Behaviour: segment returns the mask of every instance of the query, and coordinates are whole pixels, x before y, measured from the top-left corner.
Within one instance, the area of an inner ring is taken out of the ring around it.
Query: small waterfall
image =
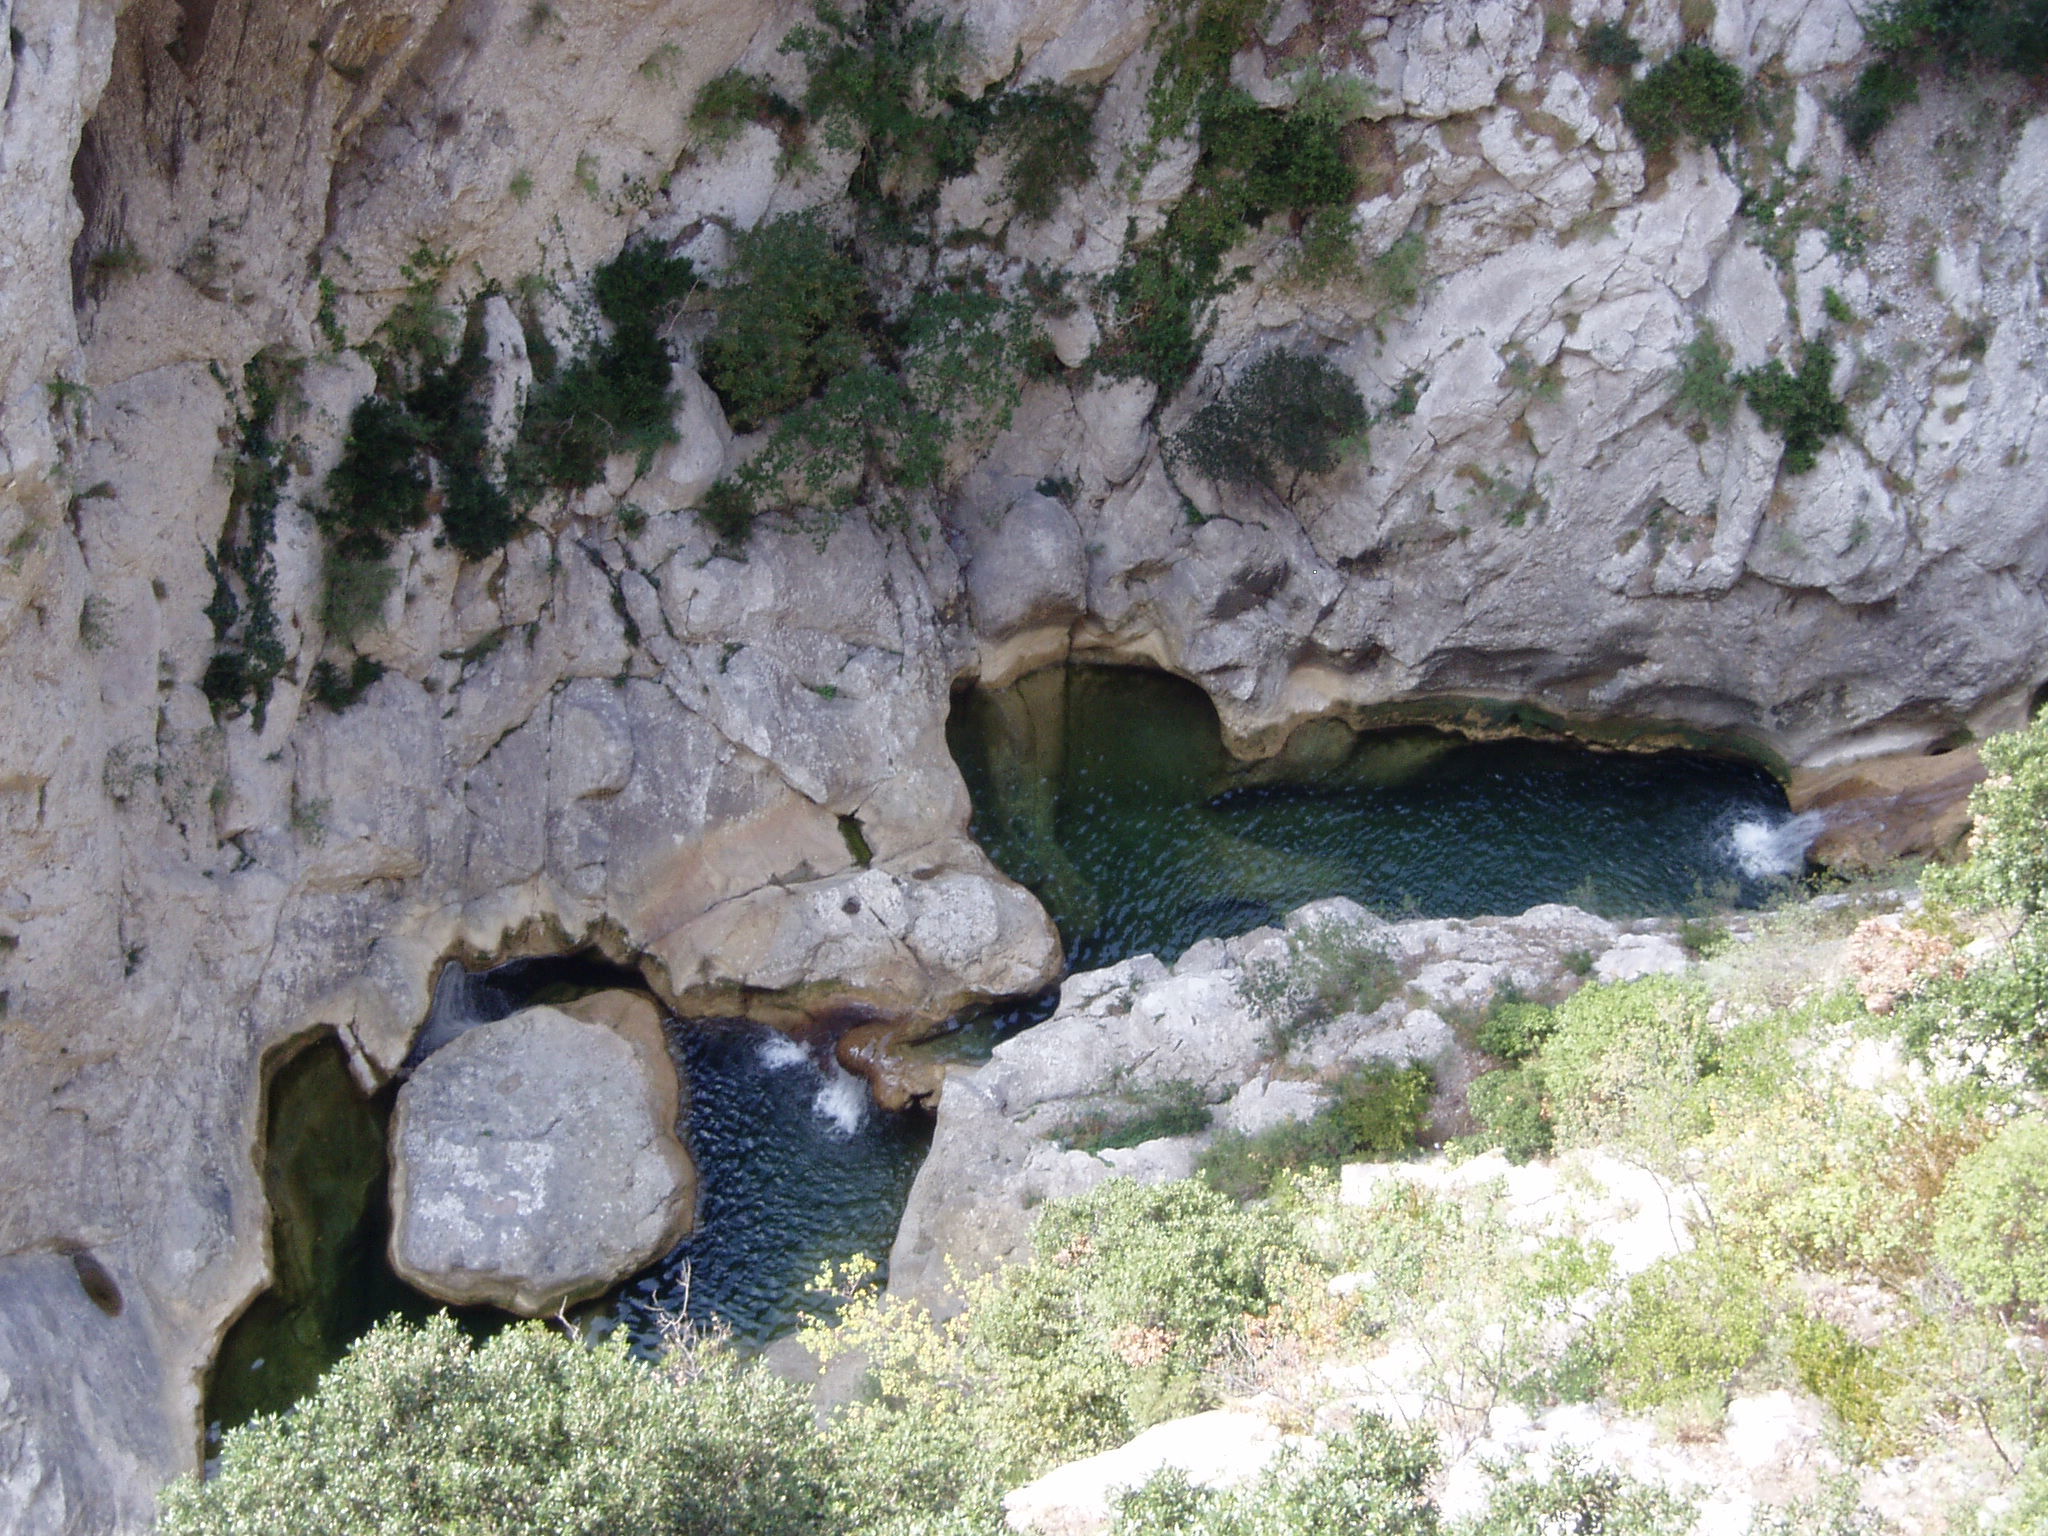
[[[1808,851],[1828,822],[1823,811],[1811,811],[1774,820],[1752,817],[1736,822],[1728,832],[1728,851],[1737,868],[1747,878],[1760,880],[1798,875],[1805,867]]]
[[[777,1033],[763,1037],[756,1048],[756,1060],[762,1069],[773,1073],[805,1068],[820,1082],[811,1102],[814,1113],[829,1124],[837,1135],[849,1138],[858,1132],[864,1122],[872,1097],[864,1080],[848,1072],[829,1055],[821,1065],[810,1049],[791,1037]]]
[[[871,1100],[867,1083],[838,1064],[835,1059],[826,1069],[825,1080],[812,1101],[815,1112],[830,1123],[839,1136],[850,1137],[859,1131],[866,1117]]]

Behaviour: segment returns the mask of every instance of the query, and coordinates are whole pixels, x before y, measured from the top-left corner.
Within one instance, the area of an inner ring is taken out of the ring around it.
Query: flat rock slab
[[[456,1304],[488,1303],[528,1316],[543,1315],[602,1290],[665,1253],[689,1227],[694,1204],[695,1168],[676,1135],[673,1068],[666,1083],[642,1050],[615,1029],[539,1006],[470,1030],[421,1064],[399,1094],[392,1129],[392,1266],[410,1285]]]

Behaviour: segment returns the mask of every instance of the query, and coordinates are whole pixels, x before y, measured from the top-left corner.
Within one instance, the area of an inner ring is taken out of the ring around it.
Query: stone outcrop
[[[913,1186],[890,1260],[890,1290],[942,1307],[952,1304],[951,1275],[970,1277],[1025,1255],[1036,1206],[1120,1174],[1148,1182],[1187,1177],[1203,1147],[1221,1130],[1254,1133],[1286,1119],[1308,1119],[1329,1097],[1320,1080],[1372,1062],[1428,1064],[1439,1085],[1432,1113],[1440,1132],[1468,1130],[1456,1117],[1465,1084],[1483,1059],[1460,1039],[1450,1020],[1476,1020],[1503,987],[1531,999],[1560,998],[1587,973],[1618,979],[1683,969],[1685,955],[1657,924],[1618,925],[1575,908],[1543,905],[1515,918],[1388,923],[1337,897],[1290,913],[1284,927],[1195,944],[1170,968],[1149,954],[1067,979],[1050,1019],[997,1045],[985,1066],[947,1071],[931,1151]],[[1246,999],[1246,978],[1298,965],[1300,936],[1333,931],[1382,951],[1398,971],[1387,1000],[1367,1013],[1343,1012],[1319,1024],[1275,1034],[1274,1017]],[[1093,1154],[1066,1143],[1091,1118],[1128,1113],[1164,1088],[1189,1084],[1214,1108],[1211,1130]]]
[[[756,125],[721,155],[691,137],[686,110],[700,84],[734,64],[789,77],[789,5],[678,0],[520,6],[20,0],[0,74],[0,874],[1,1263],[88,1250],[127,1300],[116,1319],[78,1292],[6,1370],[25,1403],[65,1402],[84,1366],[143,1344],[134,1415],[0,1421],[0,1525],[25,1531],[132,1529],[167,1464],[196,1464],[199,1387],[218,1334],[265,1282],[260,1095],[266,1058],[313,1028],[334,1027],[367,1088],[405,1061],[440,964],[594,944],[642,964],[670,1004],[786,1019],[842,999],[928,1024],[966,1001],[1032,989],[1058,972],[1052,925],[976,848],[943,731],[952,686],[1072,656],[1161,664],[1200,682],[1245,750],[1267,750],[1305,718],[1465,713],[1472,697],[1650,741],[1694,731],[1739,736],[1804,772],[1870,765],[2018,722],[2047,672],[2039,270],[2048,236],[2048,123],[2009,82],[1930,80],[1871,162],[1852,160],[1825,108],[1860,62],[1848,0],[1718,6],[1710,42],[1785,84],[1764,168],[1796,185],[1771,236],[1738,213],[1744,189],[1708,154],[1646,165],[1599,79],[1528,0],[1364,0],[1335,37],[1286,4],[1232,77],[1263,100],[1284,99],[1286,58],[1311,53],[1376,91],[1358,129],[1360,254],[1424,236],[1413,304],[1291,284],[1279,228],[1248,238],[1192,388],[1170,401],[1131,381],[1042,379],[956,494],[832,530],[765,526],[740,560],[717,548],[692,505],[744,448],[685,358],[675,446],[538,515],[506,551],[467,564],[426,531],[400,541],[397,584],[362,648],[386,673],[345,715],[307,699],[327,639],[315,503],[374,370],[363,350],[421,248],[449,257],[453,283],[527,293],[565,341],[580,277],[637,233],[673,237],[713,269],[733,227],[839,196],[849,156],[780,178],[774,134]],[[1028,262],[1069,272],[1076,307],[1046,322],[1065,364],[1084,363],[1110,316],[1090,284],[1163,220],[1194,166],[1191,140],[1127,176],[1156,62],[1145,8],[1109,0],[994,0],[962,10],[983,45],[979,74],[1099,88],[1095,178],[1034,226],[991,202],[994,167],[941,187],[936,250],[988,250],[992,283],[1020,286]],[[1286,502],[1197,483],[1166,465],[1158,444],[1249,359],[1279,343],[1327,353],[1382,408],[1412,379],[1415,411],[1380,422],[1369,459]],[[262,348],[302,360],[273,555],[282,672],[261,715],[210,707],[210,568],[230,516],[243,365]],[[1858,318],[1838,334],[1854,429],[1799,478],[1751,412],[1703,436],[1670,408],[1679,347],[1710,319],[1746,367],[1823,331],[1832,291]],[[1877,847],[1924,847],[1960,789],[1906,804]],[[500,405],[527,375],[502,302],[485,314]],[[1680,6],[1655,0],[1628,18],[1653,57],[1681,40]],[[1602,0],[1574,0],[1575,26],[1620,13]]]
[[[615,1028],[537,1006],[467,1031],[423,1062],[400,1091],[391,1130],[391,1262],[401,1277],[425,1292],[456,1304],[490,1303],[527,1316],[542,1316],[599,1291],[668,1251],[689,1229],[695,1197],[694,1168],[676,1133],[676,1076],[665,1057],[651,1064],[641,1044]]]

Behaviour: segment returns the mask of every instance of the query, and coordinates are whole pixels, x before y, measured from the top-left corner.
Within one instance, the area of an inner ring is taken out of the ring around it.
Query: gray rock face
[[[1003,1042],[979,1070],[952,1069],[945,1079],[931,1151],[914,1184],[891,1256],[890,1289],[940,1306],[951,1305],[950,1273],[975,1274],[1022,1256],[1039,1203],[1078,1193],[1115,1174],[1152,1183],[1187,1176],[1216,1131],[1253,1133],[1313,1115],[1330,1095],[1320,1081],[1369,1063],[1427,1063],[1437,1075],[1439,1124],[1486,1059],[1464,1048],[1444,1014],[1474,1019],[1504,986],[1532,999],[1560,997],[1574,988],[1587,954],[1602,974],[1635,976],[1684,964],[1677,947],[1652,924],[1621,926],[1570,906],[1540,905],[1517,917],[1384,922],[1346,898],[1300,907],[1278,928],[1193,945],[1171,969],[1149,954],[1068,978],[1052,1018]],[[1299,962],[1303,936],[1334,930],[1380,949],[1399,976],[1385,1004],[1275,1036],[1268,1015],[1246,1000],[1246,982]],[[1094,1154],[1064,1146],[1063,1136],[1088,1116],[1142,1103],[1148,1091],[1192,1082],[1215,1110],[1212,1130]]]
[[[695,1170],[672,1125],[675,1083],[662,1084],[648,1072],[644,1053],[615,1030],[538,1006],[471,1030],[424,1062],[401,1090],[392,1126],[392,1265],[410,1284],[458,1305],[485,1302],[534,1317],[597,1292],[667,1251],[691,1224]]]

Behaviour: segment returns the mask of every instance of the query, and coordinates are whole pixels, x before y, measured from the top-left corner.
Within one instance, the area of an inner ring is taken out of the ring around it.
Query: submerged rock
[[[667,1251],[690,1228],[696,1173],[675,1132],[675,1070],[621,1030],[549,1007],[534,1007],[473,1029],[425,1061],[399,1094],[392,1130],[392,1265],[404,1279],[429,1294],[457,1304],[488,1303],[536,1317],[598,1292]],[[585,1001],[578,1011],[636,1013]]]

